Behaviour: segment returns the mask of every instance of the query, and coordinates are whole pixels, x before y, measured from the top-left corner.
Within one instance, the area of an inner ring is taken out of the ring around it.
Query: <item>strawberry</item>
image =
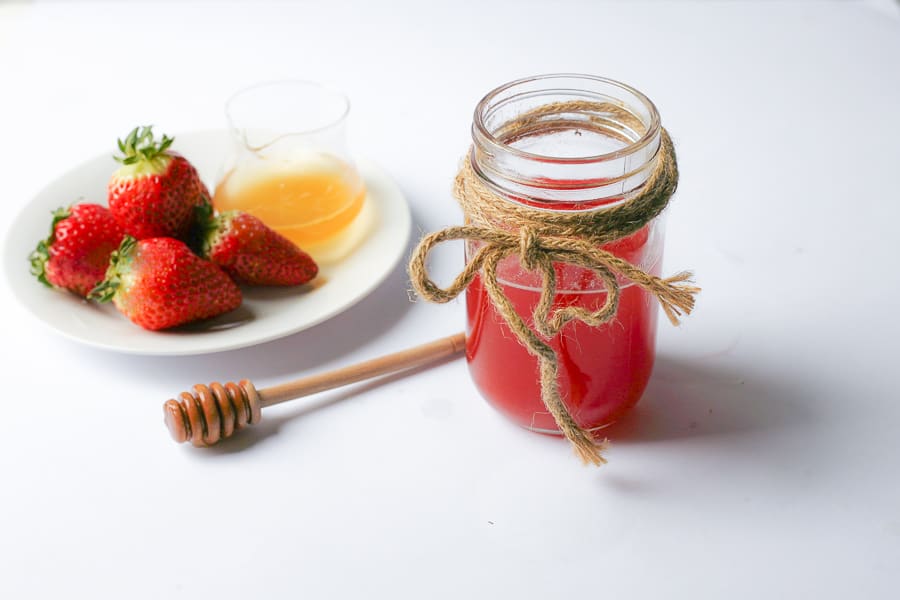
[[[150,126],[132,130],[124,140],[118,140],[118,146],[123,155],[114,158],[123,164],[113,175],[108,184],[108,202],[110,210],[126,233],[138,239],[153,237],[172,237],[184,239],[193,220],[193,211],[195,206],[207,201],[209,193],[194,167],[182,156],[169,150],[174,139],[164,135],[159,142],[155,140]]]
[[[318,266],[312,258],[288,239],[266,226],[259,218],[239,210],[227,211],[214,216],[208,204],[197,209],[201,235],[198,245],[201,255],[218,265],[238,282],[254,285],[292,286],[308,282],[318,274]]]
[[[133,322],[149,330],[165,329],[196,320],[213,317],[237,308],[242,300],[240,289],[225,273],[214,264],[195,255],[184,242],[171,238],[150,238],[139,241],[127,235],[121,245],[112,255],[106,277],[91,293],[91,297],[102,302],[110,301]]]
[[[49,237],[39,242],[29,258],[31,262],[31,272],[45,285],[68,290],[84,297],[103,279],[112,253],[123,239],[124,233],[107,208],[97,204],[84,203],[52,211],[53,217]]]

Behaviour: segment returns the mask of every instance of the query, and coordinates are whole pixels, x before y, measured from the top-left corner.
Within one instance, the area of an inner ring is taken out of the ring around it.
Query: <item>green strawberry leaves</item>
[[[148,126],[136,127],[123,140],[119,139],[117,144],[122,156],[112,156],[115,160],[125,165],[132,165],[141,161],[151,162],[163,155],[173,143],[174,139],[164,134],[161,140],[157,143],[152,132],[152,125]]]
[[[137,244],[137,240],[131,236],[125,236],[118,249],[111,254],[106,276],[101,282],[90,291],[88,298],[101,303],[110,302],[121,285],[121,271],[127,259],[129,259]]]
[[[29,254],[29,259],[31,266],[30,272],[34,276],[43,284],[48,287],[53,287],[47,278],[46,273],[46,264],[49,260],[50,256],[49,251],[49,245],[47,240],[41,240],[37,245],[36,249]]]
[[[53,218],[51,223],[49,236],[43,240],[39,241],[35,250],[30,253],[29,258],[31,266],[30,272],[34,276],[43,284],[48,287],[54,287],[47,278],[46,269],[46,265],[50,258],[50,248],[55,240],[55,229],[57,224],[71,215],[71,205],[68,207],[60,207],[52,212]]]

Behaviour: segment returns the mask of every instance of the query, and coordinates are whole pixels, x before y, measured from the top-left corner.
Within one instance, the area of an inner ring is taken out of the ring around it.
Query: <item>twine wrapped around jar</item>
[[[519,342],[538,359],[542,401],[583,462],[598,465],[606,462],[602,453],[606,443],[594,439],[590,433],[577,424],[562,400],[558,383],[558,358],[548,342],[570,321],[579,320],[594,328],[609,322],[616,314],[620,294],[619,275],[657,297],[671,324],[678,325],[681,314],[690,314],[699,288],[692,285],[688,271],[663,279],[653,275],[603,249],[602,245],[628,236],[642,228],[665,209],[677,186],[678,172],[673,144],[667,132],[660,128],[660,145],[656,165],[647,180],[638,191],[619,204],[586,211],[553,212],[513,202],[497,194],[474,172],[470,158],[466,158],[455,180],[453,192],[465,215],[466,225],[450,227],[423,237],[413,253],[409,266],[412,285],[419,296],[431,302],[446,303],[462,293],[479,273],[489,298]],[[505,124],[501,135],[507,142],[532,135],[545,125],[548,116],[576,112],[594,115],[611,115],[619,122],[638,125],[633,114],[614,104],[577,100],[540,106]],[[552,310],[557,284],[554,263],[565,263],[592,270],[606,289],[606,302],[595,312],[572,306]],[[540,297],[533,314],[533,329],[517,312],[498,281],[497,268],[501,260],[516,254],[523,269],[540,272],[542,279]],[[441,288],[427,275],[426,258],[433,247],[447,240],[470,240],[481,244],[463,270],[447,288]]]

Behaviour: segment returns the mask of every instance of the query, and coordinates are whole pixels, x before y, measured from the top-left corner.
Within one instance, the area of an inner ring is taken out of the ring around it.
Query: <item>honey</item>
[[[361,178],[353,166],[328,154],[311,153],[299,159],[295,157],[291,160],[257,159],[243,162],[225,176],[216,188],[213,203],[218,211],[238,209],[254,215],[318,259],[317,254],[327,257],[336,255],[336,245],[346,245],[347,231],[360,214],[365,204],[366,190]]]

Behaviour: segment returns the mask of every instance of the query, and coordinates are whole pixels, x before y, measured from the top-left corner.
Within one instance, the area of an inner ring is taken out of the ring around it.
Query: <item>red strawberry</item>
[[[84,297],[103,279],[108,266],[111,253],[118,247],[125,235],[107,208],[97,204],[78,204],[65,208],[60,208],[54,211],[49,237],[39,242],[36,248],[30,255],[31,271],[41,282],[48,286],[66,289]]]
[[[235,283],[216,265],[197,256],[181,241],[171,238],[151,238],[138,241],[128,235],[112,256],[105,280],[91,292],[91,297],[102,302],[112,300],[115,306],[133,322],[149,330],[165,329],[196,320],[212,317],[233,310],[241,304],[241,292]]]
[[[314,278],[318,272],[318,266],[312,258],[292,242],[267,226],[258,218],[245,212],[236,210],[223,212],[214,217],[207,205],[198,209],[202,233],[200,243],[202,255],[218,265],[238,282],[254,285],[266,285],[287,286],[303,284]]]
[[[184,157],[168,150],[174,139],[164,135],[158,143],[153,136],[150,126],[132,130],[124,141],[119,139],[118,146],[123,155],[115,158],[123,165],[113,175],[108,184],[108,201],[110,210],[126,233],[138,239],[153,237],[173,237],[184,239],[193,220],[194,207],[206,201],[210,197],[196,170]]]

